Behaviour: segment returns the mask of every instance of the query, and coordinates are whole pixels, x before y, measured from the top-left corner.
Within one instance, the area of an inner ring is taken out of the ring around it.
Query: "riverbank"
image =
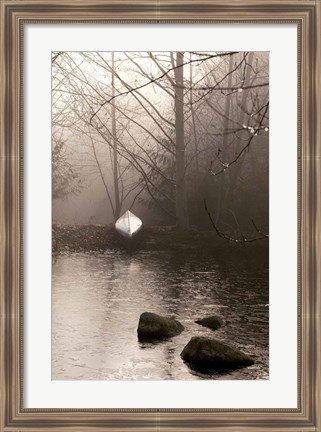
[[[131,251],[139,250],[152,251],[164,251],[191,252],[196,251],[199,253],[241,254],[259,255],[268,260],[268,241],[266,240],[245,244],[235,244],[221,238],[213,231],[191,230],[187,232],[180,232],[175,230],[175,227],[167,226],[161,226],[145,227],[131,240],[130,245],[128,240],[119,235],[112,224],[106,225],[53,225],[52,236],[53,253],[82,252],[103,252],[107,250],[122,250],[130,248]]]

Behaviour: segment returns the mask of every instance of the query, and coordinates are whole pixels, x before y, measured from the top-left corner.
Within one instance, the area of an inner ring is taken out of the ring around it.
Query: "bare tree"
[[[238,208],[236,187],[249,188],[247,180],[241,180],[243,173],[249,174],[248,163],[256,164],[252,157],[245,166],[246,156],[258,143],[262,143],[268,130],[268,79],[264,61],[260,60],[253,66],[253,54],[232,52],[222,53],[120,53],[84,52],[80,53],[58,53],[53,55],[53,116],[54,130],[64,130],[70,138],[67,142],[71,147],[84,149],[82,155],[78,152],[79,169],[86,161],[87,171],[100,178],[115,219],[119,216],[124,206],[130,207],[138,201],[159,210],[170,217],[180,229],[188,229],[192,208],[202,207],[202,200],[211,194],[211,206],[215,201],[217,221],[222,218],[225,224],[228,220],[226,211],[233,213],[235,221]]]

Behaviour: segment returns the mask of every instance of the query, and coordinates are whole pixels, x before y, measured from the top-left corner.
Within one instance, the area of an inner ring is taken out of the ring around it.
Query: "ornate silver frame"
[[[318,432],[321,428],[321,335],[320,326],[321,296],[320,284],[321,278],[320,252],[321,246],[321,142],[320,137],[321,121],[321,39],[320,0],[154,0],[137,0],[133,3],[128,0],[0,0],[1,7],[0,98],[0,267],[1,309],[0,346],[0,429],[7,432],[80,430],[85,431],[140,431],[144,430],[181,431],[264,431],[281,430],[285,432]],[[295,23],[298,27],[298,120],[299,140],[298,163],[301,180],[299,186],[299,264],[300,286],[298,292],[298,346],[298,409],[219,409],[25,409],[23,403],[23,195],[23,49],[24,25],[31,22],[36,23],[108,22],[117,23],[196,23]]]

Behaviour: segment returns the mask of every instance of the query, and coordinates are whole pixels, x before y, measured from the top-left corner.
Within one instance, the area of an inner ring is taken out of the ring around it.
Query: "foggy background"
[[[52,58],[52,169],[53,223],[66,224],[90,224],[114,222],[125,211],[129,209],[143,220],[144,224],[175,225],[182,229],[195,228],[204,229],[212,227],[204,206],[205,201],[215,223],[222,231],[233,234],[238,232],[251,233],[255,230],[251,221],[264,232],[268,232],[268,194],[269,126],[268,122],[269,92],[269,58],[266,52],[232,52],[225,53],[207,52],[55,52]]]

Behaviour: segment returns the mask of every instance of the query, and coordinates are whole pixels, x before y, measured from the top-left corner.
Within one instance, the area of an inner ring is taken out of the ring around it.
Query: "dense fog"
[[[52,176],[53,222],[67,224],[93,224],[114,222],[125,211],[129,209],[143,220],[144,225],[175,225],[180,229],[216,229],[229,236],[251,236],[268,232],[269,142],[269,56],[264,52],[54,52],[52,58]]]

